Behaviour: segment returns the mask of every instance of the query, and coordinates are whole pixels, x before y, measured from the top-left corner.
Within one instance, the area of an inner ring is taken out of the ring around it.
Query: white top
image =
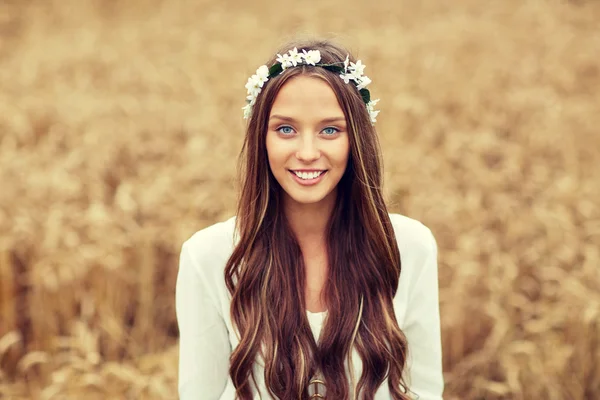
[[[176,311],[180,334],[179,365],[179,380],[178,387],[181,400],[235,400],[235,389],[228,372],[230,354],[239,343],[229,315],[231,298],[225,285],[224,274],[225,265],[233,250],[235,217],[208,227],[197,232],[183,244],[176,286]],[[415,398],[422,400],[441,400],[443,390],[442,361],[438,293],[437,248],[435,240],[430,230],[418,221],[398,214],[390,214],[401,256],[402,267],[398,290],[393,300],[396,318],[408,341],[409,351],[407,383]],[[314,336],[318,338],[326,313],[313,313],[306,311]],[[264,369],[256,362],[254,370],[262,399],[271,399],[264,382]],[[385,380],[376,393],[375,400],[390,400],[391,396]],[[354,350],[353,359],[356,380],[361,376],[362,367],[359,355]]]

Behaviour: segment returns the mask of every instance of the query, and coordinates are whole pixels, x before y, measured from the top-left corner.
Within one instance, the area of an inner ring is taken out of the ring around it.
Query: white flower
[[[248,119],[250,117],[252,110],[252,106],[251,104],[247,104],[246,106],[242,108],[242,109],[244,113],[244,119]]]
[[[254,97],[259,94],[263,86],[268,80],[269,70],[267,66],[263,65],[257,69],[256,74],[252,75],[248,80],[245,86],[249,95]]]
[[[380,110],[376,110],[369,112],[370,118],[370,120],[373,126],[377,121],[376,118],[380,112]]]
[[[257,75],[252,75],[248,80],[245,86],[249,95],[256,96],[261,90],[259,84],[259,79]]]
[[[349,67],[348,68],[349,70],[353,72],[356,77],[359,78],[364,74],[364,70],[366,66],[362,64],[361,60],[357,60],[357,62],[355,63],[351,62]]]
[[[372,82],[371,79],[366,76],[362,76],[358,81],[359,83],[357,87],[358,90],[360,90],[364,88],[370,84]]]
[[[376,124],[376,119],[380,111],[381,110],[374,110],[374,106],[379,102],[379,99],[374,99],[376,100],[371,100],[366,106],[370,119],[372,125]]]
[[[349,56],[348,54],[344,62],[344,71],[347,72],[348,70],[349,60]]]
[[[266,65],[262,65],[257,69],[256,74],[257,79],[259,87],[261,87],[262,89],[263,84],[267,82],[268,80],[269,73],[269,69]]]
[[[294,67],[298,65],[298,64],[302,64],[303,58],[303,54],[299,54],[297,48],[295,48],[289,51],[289,58],[291,62]]]
[[[306,64],[309,65],[313,65],[313,66],[321,60],[320,51],[318,50],[311,50],[307,52],[306,50],[303,50],[303,56]]]
[[[373,112],[374,110],[374,106],[381,100],[379,99],[369,101],[366,105],[367,109],[369,112]]]
[[[289,67],[293,66],[293,64],[288,54],[284,54],[284,55],[279,54],[276,56],[278,56],[276,60],[278,62],[281,64],[283,70],[284,70]]]
[[[350,81],[351,80],[355,80],[355,77],[351,74],[345,74],[341,73],[340,76],[344,81],[347,85]]]

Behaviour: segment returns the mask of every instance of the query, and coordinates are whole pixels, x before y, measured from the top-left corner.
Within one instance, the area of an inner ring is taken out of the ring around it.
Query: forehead
[[[340,106],[334,91],[327,82],[320,78],[304,75],[299,75],[288,80],[280,89],[276,97],[271,110],[271,114],[281,114],[292,117],[300,117],[305,118],[309,117],[322,118],[327,118],[339,116],[344,116],[343,110]]]

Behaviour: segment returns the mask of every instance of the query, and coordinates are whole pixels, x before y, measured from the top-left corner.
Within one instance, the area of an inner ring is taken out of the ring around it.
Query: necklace
[[[309,381],[309,386],[308,391],[309,395],[309,399],[326,399],[325,394],[326,396],[326,386],[324,380],[318,374],[317,377],[313,378]]]

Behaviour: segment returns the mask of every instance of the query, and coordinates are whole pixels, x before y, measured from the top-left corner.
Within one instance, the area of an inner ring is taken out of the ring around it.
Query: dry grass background
[[[433,229],[439,244],[446,399],[600,399],[600,3],[593,1],[413,1],[383,2],[159,1],[1,0],[0,15],[0,399],[176,399],[177,335],[174,308],[174,287],[180,243],[196,230],[232,215],[235,203],[234,170],[243,130],[241,115],[245,81],[279,44],[301,32],[334,37],[354,50],[365,63],[382,110],[378,125],[386,160],[386,187],[391,209],[421,220]]]

